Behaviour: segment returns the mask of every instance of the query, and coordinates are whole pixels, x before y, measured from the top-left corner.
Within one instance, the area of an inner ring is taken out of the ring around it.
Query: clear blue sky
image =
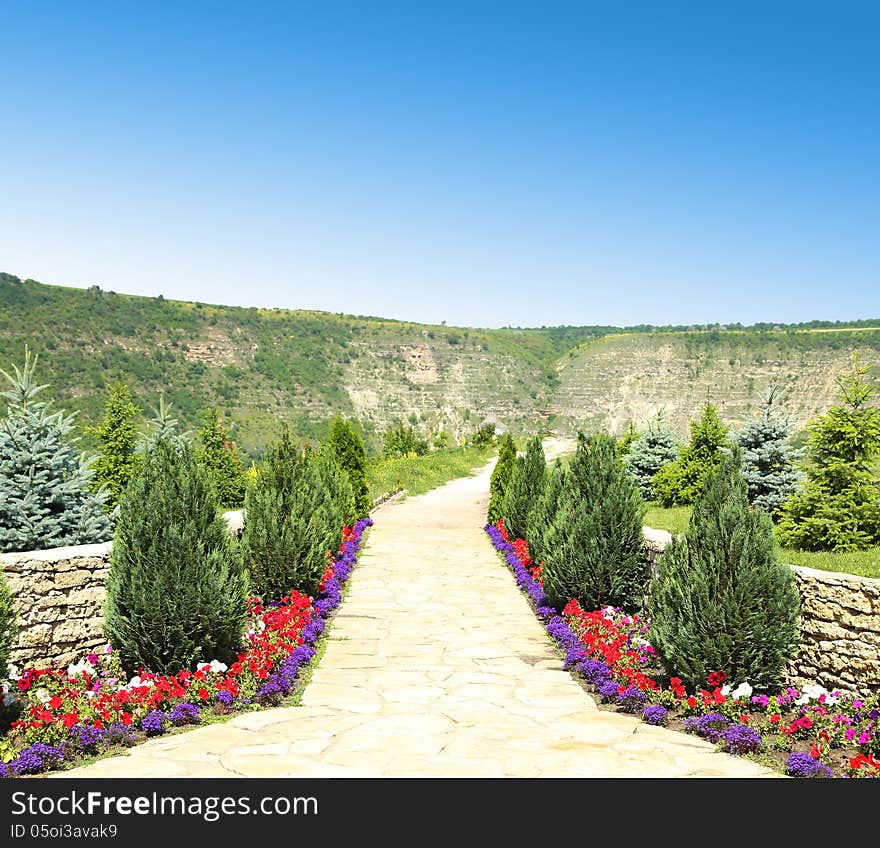
[[[477,326],[787,321],[880,317],[880,6],[876,3],[679,3],[647,3],[197,3],[5,2],[0,6],[0,270],[43,281],[219,303],[310,308]]]

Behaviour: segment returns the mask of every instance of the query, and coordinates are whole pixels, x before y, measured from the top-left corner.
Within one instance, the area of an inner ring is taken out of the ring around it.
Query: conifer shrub
[[[538,500],[544,491],[546,472],[546,460],[540,436],[534,436],[529,439],[524,457],[517,457],[509,482],[506,488],[502,509],[506,529],[512,538],[526,538],[528,531],[528,521],[530,512],[536,507]]]
[[[267,602],[279,599],[294,590],[313,596],[317,594],[329,554],[337,548],[341,537],[339,517],[329,505],[326,492],[322,488],[317,459],[312,452],[294,443],[285,429],[279,442],[271,445],[255,482],[247,491],[245,503],[246,518],[242,538],[243,557],[250,575],[252,591]]]
[[[782,414],[777,413],[775,407],[777,394],[775,388],[767,394],[761,415],[745,424],[737,436],[737,441],[742,450],[743,474],[747,484],[750,504],[769,513],[772,517],[777,514],[786,500],[792,495],[803,476],[796,466],[803,452],[788,442],[791,426],[787,418]]]
[[[368,515],[371,505],[366,477],[367,459],[363,440],[360,434],[349,421],[338,416],[331,421],[327,439],[325,444],[335,455],[341,467],[347,474],[354,493],[356,515],[360,517]]]
[[[662,417],[658,415],[638,437],[631,444],[628,452],[624,457],[624,465],[637,484],[644,500],[654,500],[655,496],[653,485],[654,475],[662,468],[675,460],[679,450],[675,434],[663,424]]]
[[[650,606],[651,627],[649,638],[666,670],[696,688],[705,687],[709,672],[724,671],[732,683],[747,682],[758,690],[770,690],[780,684],[782,671],[798,645],[799,597],[792,570],[777,560],[772,523],[766,512],[749,506],[747,486],[741,470],[741,456],[738,448],[710,473],[696,502],[686,534],[674,538],[660,559],[657,578],[651,587]]]
[[[527,538],[529,542],[529,551],[533,562],[538,563],[543,561],[546,549],[545,537],[549,528],[559,511],[561,499],[565,486],[565,477],[566,471],[558,459],[553,468],[547,471],[544,489],[537,501],[534,509],[530,511],[527,523]]]
[[[191,435],[189,431],[181,432],[178,419],[173,416],[173,406],[171,402],[166,403],[164,397],[160,395],[158,407],[152,408],[153,417],[149,422],[149,432],[138,441],[137,450],[138,454],[149,453],[155,449],[160,442],[170,442],[179,453],[183,451],[185,447],[191,444]]]
[[[111,525],[105,513],[106,494],[102,491],[92,491],[94,471],[77,448],[78,439],[73,435],[75,415],[67,415],[62,411],[50,412],[50,403],[35,399],[47,387],[37,385],[34,376],[37,360],[26,349],[23,369],[13,365],[14,376],[0,370],[10,384],[7,391],[0,393],[7,401],[7,414],[0,422],[0,551],[21,551],[102,542],[111,537]]]
[[[722,423],[716,407],[707,402],[699,419],[691,423],[689,443],[680,451],[678,458],[664,466],[653,476],[652,484],[657,500],[664,507],[680,506],[692,504],[703,487],[709,473],[721,463],[728,445],[728,428]]]
[[[231,439],[220,421],[218,412],[216,407],[209,412],[204,428],[199,433],[201,449],[197,454],[198,461],[204,465],[217,491],[218,499],[222,508],[228,510],[242,508],[244,501],[246,480],[243,466]]]
[[[544,588],[553,605],[561,610],[573,597],[589,610],[611,605],[633,611],[641,606],[648,577],[648,565],[644,550],[642,527],[645,507],[635,483],[625,470],[617,452],[614,439],[606,433],[588,437],[579,432],[576,452],[565,475],[557,512],[545,534],[542,543]]]
[[[880,457],[880,408],[873,404],[876,388],[869,380],[871,367],[860,364],[856,354],[851,372],[837,378],[838,402],[810,423],[807,447],[807,478],[805,486],[785,504],[779,524],[779,540],[787,547],[811,551],[853,551],[880,544],[880,485],[877,478],[877,462]]]
[[[11,649],[15,639],[16,631],[16,615],[14,609],[12,596],[2,571],[0,571],[0,680],[6,679],[8,672],[8,666]]]
[[[503,517],[503,506],[505,494],[516,462],[517,454],[514,441],[510,433],[505,433],[498,439],[498,457],[490,478],[490,498],[487,517],[488,522],[493,524]]]
[[[90,430],[98,442],[99,453],[92,467],[94,472],[92,487],[95,492],[104,487],[106,494],[105,508],[110,512],[114,509],[138,465],[138,457],[136,451],[138,437],[135,423],[137,409],[132,401],[128,386],[118,381],[111,388],[111,392],[105,406],[105,415],[100,424]]]
[[[190,445],[179,450],[171,441],[159,440],[155,445],[122,496],[112,552],[105,609],[105,631],[129,672],[142,666],[153,672],[174,673],[202,661],[230,662],[236,655],[245,622],[248,582],[239,547],[229,535],[220,513],[216,493],[205,468],[198,463]]]
[[[333,526],[341,529],[342,525],[352,526],[358,519],[355,503],[354,489],[351,485],[348,474],[343,470],[334,453],[325,446],[316,455],[316,465],[320,488],[325,495],[328,503],[328,508],[332,510],[334,515]]]

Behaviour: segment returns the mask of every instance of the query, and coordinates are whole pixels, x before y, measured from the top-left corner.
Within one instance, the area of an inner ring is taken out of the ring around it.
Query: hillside
[[[688,420],[708,395],[735,424],[748,415],[766,387],[776,382],[791,392],[787,407],[798,425],[826,406],[833,392],[833,379],[857,346],[869,361],[880,362],[880,330],[863,321],[851,327],[721,329],[578,327],[479,330],[402,322],[372,317],[290,310],[229,307],[45,285],[0,273],[0,369],[21,360],[26,342],[40,354],[39,379],[49,384],[58,406],[80,410],[83,423],[98,419],[109,386],[117,376],[129,383],[139,406],[147,412],[164,392],[188,428],[197,428],[199,412],[217,405],[243,451],[255,456],[286,420],[300,436],[317,437],[334,411],[358,418],[373,445],[393,419],[410,420],[430,435],[442,427],[457,439],[491,413],[511,429],[532,430],[541,427],[570,433],[575,426],[606,426],[620,433],[631,419],[642,425],[662,404],[671,423],[684,434]]]

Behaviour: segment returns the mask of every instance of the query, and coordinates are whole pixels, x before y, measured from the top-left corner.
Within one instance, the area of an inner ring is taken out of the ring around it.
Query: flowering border
[[[218,716],[277,704],[294,689],[316,654],[316,644],[332,614],[341,602],[343,588],[350,576],[361,550],[363,533],[374,521],[368,517],[343,530],[343,544],[324,572],[319,595],[314,599],[295,591],[280,601],[266,606],[251,598],[249,609],[253,624],[232,667],[215,660],[199,664],[194,672],[183,670],[174,675],[153,674],[142,669],[129,681],[110,645],[64,670],[32,669],[13,677],[15,693],[7,691],[3,701],[5,708],[24,697],[23,711],[3,743],[14,758],[0,764],[0,778],[35,774],[66,765],[83,757],[130,746],[175,727],[202,724],[205,709]]]
[[[543,564],[535,565],[529,556],[527,540],[517,538],[511,541],[502,521],[483,527],[495,548],[500,553],[549,634],[565,655],[564,668],[589,686],[605,705],[636,715],[648,724],[664,726],[677,721],[683,730],[700,736],[732,754],[747,755],[769,750],[787,756],[782,770],[794,777],[880,777],[880,696],[854,698],[810,684],[799,690],[790,687],[775,695],[755,694],[747,681],[731,687],[723,670],[710,673],[706,688],[689,693],[679,678],[671,677],[666,687],[648,672],[656,662],[654,650],[647,640],[648,621],[609,607],[596,611],[584,611],[573,598],[559,615],[545,594],[541,578]]]

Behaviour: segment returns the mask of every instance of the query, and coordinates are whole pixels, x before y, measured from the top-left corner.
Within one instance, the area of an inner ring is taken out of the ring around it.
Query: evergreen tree
[[[320,477],[315,456],[309,451],[295,445],[285,429],[279,442],[270,447],[256,483],[248,489],[245,503],[246,517],[242,539],[243,554],[251,579],[253,591],[265,601],[277,600],[294,590],[316,595],[330,554],[337,549],[341,538],[341,527],[328,502]]]
[[[321,488],[326,493],[329,503],[337,516],[332,525],[341,529],[343,525],[352,526],[357,520],[358,516],[355,505],[354,489],[351,485],[348,474],[342,468],[335,454],[325,444],[317,455],[317,467]]]
[[[554,467],[547,472],[544,490],[538,499],[535,507],[529,514],[527,525],[530,556],[535,563],[540,563],[544,560],[546,553],[545,538],[549,528],[558,514],[561,504],[562,495],[565,488],[566,471],[558,459]]]
[[[216,488],[221,506],[225,509],[237,509],[243,506],[245,490],[245,475],[243,466],[233,445],[219,419],[218,410],[215,408],[210,411],[205,425],[200,434],[202,449],[197,455],[197,459],[205,466],[212,481]]]
[[[807,450],[807,480],[803,491],[797,493],[785,504],[779,525],[780,541],[786,546],[806,550],[824,550],[843,551],[863,549],[880,543],[880,489],[878,485],[876,465],[880,452],[880,409],[871,404],[877,390],[869,381],[871,366],[862,366],[855,355],[852,373],[842,375],[836,380],[839,390],[838,402],[810,423]]]
[[[634,442],[638,439],[639,434],[635,426],[634,422],[630,421],[626,431],[623,435],[617,442],[617,448],[619,456],[624,457],[628,455]]]
[[[154,417],[149,422],[150,429],[148,434],[140,440],[137,449],[139,453],[149,453],[161,442],[170,442],[180,454],[191,442],[191,435],[190,431],[180,432],[179,421],[172,414],[173,403],[166,403],[163,396],[160,396],[158,407],[153,408]]]
[[[678,458],[664,466],[654,475],[652,485],[658,501],[664,507],[692,504],[702,488],[709,473],[721,463],[728,445],[728,429],[721,421],[716,407],[707,401],[700,419],[691,423],[691,440],[681,451]]]
[[[37,401],[36,397],[46,386],[37,385],[34,376],[37,359],[26,349],[23,370],[14,365],[14,376],[0,371],[9,380],[10,388],[0,394],[8,400],[8,415],[0,421],[0,551],[19,551],[102,542],[111,536],[111,527],[104,509],[106,493],[92,491],[93,471],[77,449],[77,438],[73,437],[75,415],[49,411],[50,403]]]
[[[504,433],[499,440],[498,458],[490,478],[490,498],[487,518],[488,522],[493,524],[503,517],[503,504],[506,491],[515,466],[517,455],[515,444],[513,438],[509,433]]]
[[[93,465],[94,475],[92,489],[97,492],[103,485],[107,494],[106,507],[109,512],[114,509],[137,467],[138,459],[136,452],[137,435],[135,424],[137,409],[132,401],[128,387],[124,383],[118,382],[111,388],[111,393],[105,407],[105,417],[98,426],[89,429],[99,443],[99,454]]]
[[[512,538],[526,538],[528,531],[528,520],[530,512],[534,509],[544,489],[546,473],[546,460],[540,436],[534,436],[529,439],[524,458],[517,457],[513,472],[506,490],[502,508],[506,529]]]
[[[366,479],[367,460],[363,440],[361,436],[351,423],[338,416],[331,422],[326,444],[335,454],[340,466],[347,474],[354,493],[356,514],[360,517],[367,516],[372,506]]]
[[[248,583],[240,552],[220,514],[216,493],[205,468],[196,461],[193,447],[159,439],[120,500],[119,517],[112,551],[105,609],[105,631],[129,672],[142,667],[154,672],[175,673],[182,668],[192,669],[197,662],[215,660],[229,663],[235,658],[245,623]]]
[[[743,451],[743,474],[747,484],[750,504],[775,516],[785,501],[793,494],[802,475],[797,469],[795,464],[803,452],[786,442],[792,428],[786,416],[775,414],[774,405],[777,393],[774,387],[766,396],[764,408],[760,417],[747,423],[736,438]]]
[[[652,588],[650,641],[669,674],[678,676],[693,688],[705,687],[710,671],[725,671],[731,684],[747,682],[758,690],[769,690],[779,685],[783,668],[796,649],[798,641],[799,598],[792,570],[777,560],[772,523],[766,512],[749,507],[747,486],[742,474],[739,448],[710,474],[695,504],[686,535],[674,538],[660,559],[658,576]]]
[[[661,468],[674,461],[678,455],[678,444],[674,433],[663,424],[662,416],[658,414],[643,433],[633,442],[628,453],[624,458],[624,465],[637,484],[644,500],[653,500],[655,496],[653,485],[653,477]]]
[[[545,534],[542,543],[544,588],[553,605],[561,610],[573,597],[586,609],[591,610],[610,605],[635,610],[641,606],[648,577],[648,565],[644,550],[642,525],[645,508],[637,487],[625,470],[616,450],[614,439],[606,434],[587,437],[579,432],[577,449],[565,477],[557,512]]]
[[[13,599],[2,571],[0,571],[0,680],[6,679],[8,672],[8,664],[11,650],[15,640],[16,632],[16,617],[13,604]]]

